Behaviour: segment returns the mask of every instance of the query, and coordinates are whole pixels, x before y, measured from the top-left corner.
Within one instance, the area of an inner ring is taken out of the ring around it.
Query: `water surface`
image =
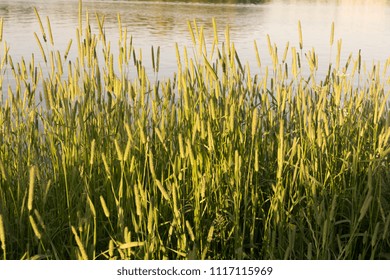
[[[150,63],[150,49],[152,45],[161,47],[161,74],[168,76],[176,70],[175,41],[182,47],[191,45],[187,22],[196,19],[198,23],[205,26],[206,36],[212,42],[212,18],[216,19],[222,40],[225,27],[229,24],[231,31],[231,37],[242,60],[250,62],[251,66],[256,67],[253,43],[256,40],[259,47],[263,64],[270,64],[266,36],[270,35],[272,42],[278,45],[282,54],[286,42],[298,48],[297,22],[301,20],[303,32],[304,53],[314,47],[319,57],[319,63],[326,68],[329,62],[334,58],[336,50],[335,43],[332,52],[329,43],[331,23],[335,22],[335,41],[342,37],[342,54],[344,61],[351,52],[356,56],[360,48],[364,60],[369,64],[378,61],[382,63],[390,56],[390,1],[382,0],[295,0],[271,0],[267,1],[255,0],[251,1],[239,0],[204,0],[136,1],[88,0],[83,2],[83,10],[90,13],[92,22],[94,25],[94,14],[104,15],[106,32],[110,40],[117,43],[118,35],[117,15],[120,14],[123,25],[133,37],[134,46],[143,50],[145,61]],[[33,8],[36,6],[45,24],[46,17],[50,17],[56,48],[63,52],[70,38],[75,38],[75,30],[78,25],[78,0],[54,0],[50,1],[38,0],[27,1],[23,0],[0,0],[0,15],[4,20],[4,38],[10,47],[10,53],[14,59],[24,57],[28,59],[32,52],[36,53],[36,59],[40,60],[39,51],[33,33],[40,31]],[[77,50],[77,45],[73,43],[72,50],[74,54]]]

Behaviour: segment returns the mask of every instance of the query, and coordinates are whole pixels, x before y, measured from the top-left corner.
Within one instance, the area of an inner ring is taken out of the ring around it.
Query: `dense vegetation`
[[[269,49],[273,65],[263,67],[257,55],[260,72],[256,73],[240,60],[226,30],[223,43],[215,36],[211,45],[206,44],[202,27],[189,23],[193,44],[191,50],[177,48],[177,71],[170,79],[158,80],[160,50],[152,48],[153,78],[147,77],[140,50],[136,50],[119,21],[120,37],[118,55],[114,56],[104,34],[103,19],[96,16],[99,34],[92,34],[87,14],[84,22],[80,6],[80,22],[77,31],[78,58],[70,60],[67,53],[60,53],[55,48],[49,22],[43,24],[37,12],[41,33],[35,34],[42,51],[44,66],[35,65],[34,60],[13,62],[4,43],[1,50],[0,81],[2,93],[0,104],[0,256],[4,259],[371,259],[390,258],[390,133],[389,90],[386,76],[389,63],[368,69],[362,64],[360,54],[356,58],[350,57],[345,65],[340,64],[340,43],[334,64],[320,81],[316,77],[318,62],[314,50],[303,55],[301,37],[299,49],[287,46],[282,57],[268,37]],[[4,87],[4,75],[12,75],[14,83]],[[302,69],[307,64],[307,75]]]

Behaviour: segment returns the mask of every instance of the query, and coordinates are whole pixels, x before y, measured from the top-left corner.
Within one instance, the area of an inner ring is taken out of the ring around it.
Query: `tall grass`
[[[390,258],[390,133],[388,61],[382,67],[379,63],[370,68],[363,66],[360,56],[350,58],[344,66],[340,64],[340,47],[335,67],[331,63],[325,78],[317,80],[318,60],[314,50],[302,53],[302,31],[299,23],[300,50],[287,44],[283,57],[279,57],[276,46],[267,37],[273,66],[262,66],[255,41],[256,56],[262,75],[240,60],[227,28],[223,42],[218,41],[217,28],[214,21],[215,37],[208,46],[202,27],[193,22],[188,23],[194,46],[177,50],[177,72],[164,81],[157,79],[161,51],[152,48],[153,81],[147,75],[141,52],[134,48],[131,38],[118,19],[120,34],[118,55],[114,57],[104,32],[104,18],[95,16],[100,32],[93,35],[88,14],[82,14],[81,1],[76,43],[70,42],[65,54],[56,50],[49,20],[45,25],[36,11],[41,30],[36,39],[42,54],[34,54],[30,61],[13,62],[7,51],[9,46],[3,41],[0,71],[0,88],[7,98],[1,98],[0,121],[0,238],[2,259],[377,259]],[[3,87],[4,74],[11,73],[16,84]],[[71,47],[78,47],[78,56],[72,60],[67,56]],[[41,55],[45,64],[37,66],[33,59]],[[130,78],[129,69],[134,65],[136,78]],[[302,65],[308,65],[309,74],[304,74]]]

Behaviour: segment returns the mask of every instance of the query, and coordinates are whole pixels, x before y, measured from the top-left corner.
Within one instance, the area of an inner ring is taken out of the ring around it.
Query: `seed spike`
[[[54,46],[54,41],[52,31],[50,21],[48,16],[47,18],[47,24],[49,32],[49,37],[51,45]]]
[[[33,165],[30,169],[29,186],[28,201],[28,205],[27,207],[30,212],[33,208],[34,189],[35,175],[35,168]]]
[[[333,46],[334,40],[334,22],[332,22],[331,29],[330,42],[330,46]]]
[[[2,42],[3,34],[3,18],[0,18],[0,42]]]
[[[303,41],[302,34],[301,21],[298,21],[298,25],[299,39],[299,45],[301,52],[303,48]]]
[[[5,261],[6,257],[6,246],[5,233],[5,229],[3,219],[3,217],[0,213],[0,237],[1,247],[3,251],[4,259]]]
[[[40,29],[45,43],[47,41],[46,36],[46,35],[41,19],[39,14],[36,8],[34,6],[34,11],[38,20],[40,27]]]
[[[100,199],[101,205],[103,209],[103,211],[106,217],[109,218],[110,216],[110,212],[106,204],[104,197],[101,195],[100,194]]]

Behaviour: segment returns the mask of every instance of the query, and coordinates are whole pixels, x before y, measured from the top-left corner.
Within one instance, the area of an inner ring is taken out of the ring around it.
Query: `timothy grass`
[[[0,101],[0,253],[3,259],[382,259],[390,257],[390,132],[388,62],[368,68],[363,64],[360,55],[348,59],[345,65],[340,64],[340,40],[335,67],[331,63],[324,78],[317,79],[318,58],[313,50],[303,54],[302,30],[299,22],[299,51],[287,44],[282,58],[268,36],[272,66],[262,66],[256,42],[255,48],[259,69],[250,69],[249,64],[240,60],[227,28],[224,40],[218,40],[216,25],[213,21],[215,36],[208,45],[202,27],[193,22],[188,23],[193,46],[177,50],[177,72],[165,80],[158,80],[160,48],[152,48],[153,78],[148,78],[141,51],[134,49],[131,38],[118,19],[120,34],[118,54],[114,56],[104,33],[104,18],[96,16],[99,33],[92,33],[89,15],[82,13],[81,1],[76,44],[70,43],[64,55],[56,50],[49,20],[44,24],[36,10],[41,32],[35,35],[42,54],[34,54],[30,61],[13,62],[5,42],[1,48],[0,85],[3,97]],[[12,73],[15,84],[4,87],[4,73]],[[78,47],[78,56],[72,60],[67,56],[71,47]],[[36,65],[33,58],[41,55],[44,64]],[[333,44],[334,28],[332,24],[330,48]],[[308,65],[309,73],[303,72],[304,65]],[[129,74],[131,66],[135,73]]]

